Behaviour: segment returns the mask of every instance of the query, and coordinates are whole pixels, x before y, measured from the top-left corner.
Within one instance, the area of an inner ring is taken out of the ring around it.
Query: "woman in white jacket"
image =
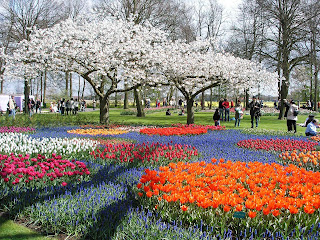
[[[294,130],[294,133],[296,133],[296,123],[298,119],[298,107],[293,100],[291,100],[287,116],[287,123],[288,131],[292,131],[292,126]]]

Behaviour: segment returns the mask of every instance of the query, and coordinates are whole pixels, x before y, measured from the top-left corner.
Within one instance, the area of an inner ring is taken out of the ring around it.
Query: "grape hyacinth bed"
[[[143,134],[128,127],[125,131],[121,128],[114,127],[110,134],[101,127],[96,129],[94,137],[83,127],[63,127],[34,129],[24,132],[19,129],[0,133],[0,210],[5,211],[13,218],[22,218],[29,222],[40,226],[43,232],[54,234],[64,233],[77,239],[319,239],[320,228],[319,212],[320,204],[320,175],[318,165],[319,154],[316,150],[317,142],[305,137],[254,135],[235,130],[216,129],[208,127],[208,131],[201,133],[196,131],[194,136],[188,129],[187,135],[181,134],[181,129],[174,135],[174,128],[170,128],[170,134]],[[154,130],[149,127],[147,131],[162,132],[166,130]],[[94,129],[93,125],[86,129]]]

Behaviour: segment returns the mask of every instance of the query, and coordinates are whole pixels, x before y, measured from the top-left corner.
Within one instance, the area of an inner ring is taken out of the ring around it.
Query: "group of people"
[[[234,107],[235,109],[235,127],[240,126],[240,122],[243,117],[243,107],[240,100],[237,100],[235,107],[233,101],[229,102],[226,98],[224,99],[220,99],[219,103],[219,107],[215,110],[213,117],[214,123],[215,121],[215,126],[219,126],[221,120],[222,122],[224,117],[224,121],[230,121],[230,109]],[[250,109],[251,123],[251,128],[253,128],[255,122],[255,126],[258,127],[259,118],[260,118],[261,114],[260,110],[261,108],[261,104],[254,95],[249,105]]]
[[[34,113],[34,112],[39,113],[37,112],[41,113],[41,111],[42,103],[40,99],[37,99],[36,102],[33,98],[29,98],[27,105],[30,118]]]
[[[82,99],[79,101],[76,99],[70,98],[72,99],[66,100],[65,98],[61,98],[57,103],[51,102],[50,108],[50,112],[60,113],[62,115],[76,115],[78,111],[85,111],[86,105],[86,103],[84,99]],[[93,102],[95,108],[95,101],[94,103]]]

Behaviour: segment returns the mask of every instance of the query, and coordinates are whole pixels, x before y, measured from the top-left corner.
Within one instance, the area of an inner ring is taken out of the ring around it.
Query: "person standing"
[[[94,98],[93,100],[93,111],[94,111],[96,107],[96,102]]]
[[[238,100],[235,106],[235,128],[238,124],[238,128],[240,125],[240,121],[243,113],[242,110],[243,108],[240,100]]]
[[[74,113],[75,103],[72,97],[70,100],[71,111],[70,109],[70,115],[73,115]]]
[[[294,101],[292,99],[289,105],[289,109],[287,113],[287,127],[289,132],[293,130],[291,129],[294,129],[294,133],[296,133],[297,132],[296,127],[296,122],[298,119],[298,108]]]
[[[282,100],[284,101],[285,110],[284,117],[285,118],[287,118],[288,113],[290,106],[290,104],[287,100],[287,99]]]
[[[35,103],[33,99],[29,99],[28,103],[29,117],[31,117],[33,115],[34,111]]]
[[[219,106],[220,120],[223,121],[224,111],[223,103],[223,99],[221,98],[219,102]]]
[[[258,103],[255,96],[253,96],[252,100],[249,105],[250,107],[251,124],[251,128],[255,127],[254,126],[254,121],[255,119],[256,127],[258,127],[258,123],[260,115],[261,115],[260,110],[260,106],[259,101]]]
[[[38,113],[38,109],[40,114],[41,112],[41,103],[40,99],[37,99],[36,102],[36,113]]]
[[[66,106],[65,99],[63,98],[61,102],[61,115],[64,115]]]
[[[220,114],[219,109],[218,107],[215,111],[214,116],[213,114],[213,119],[215,123],[215,126],[220,126]]]
[[[60,99],[59,101],[58,99],[57,106],[58,111],[61,115],[61,105],[62,99]]]
[[[71,100],[67,100],[65,104],[66,110],[66,115],[68,115],[71,108],[70,101]]]
[[[74,104],[74,113],[72,114],[76,115],[79,110],[79,104],[78,99],[75,99]]]
[[[224,109],[225,117],[224,115],[225,121],[228,121],[229,123],[230,119],[229,115],[230,113],[230,105],[227,98],[225,98],[223,103],[222,104]]]
[[[10,98],[9,96],[8,106],[9,112],[9,116],[12,116],[14,121],[16,113],[15,111],[16,105],[14,99],[14,98],[12,95]]]

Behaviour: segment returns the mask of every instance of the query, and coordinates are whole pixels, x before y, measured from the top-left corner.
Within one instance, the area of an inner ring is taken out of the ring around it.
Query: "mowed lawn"
[[[3,240],[40,240],[49,239],[54,240],[55,238],[41,236],[40,234],[28,228],[21,225],[15,223],[11,220],[8,220],[3,217],[0,217],[0,239]]]
[[[187,123],[187,115],[181,116],[178,115],[179,110],[173,110],[171,116],[166,116],[164,112],[160,112],[148,113],[144,118],[139,118],[133,115],[120,115],[120,113],[124,111],[121,109],[111,109],[110,114],[110,119],[111,123],[115,123],[127,125],[151,125],[166,126],[179,123],[183,124]],[[277,116],[262,116],[260,119],[258,128],[262,129],[280,131],[287,131],[286,120],[279,120]],[[210,112],[195,112],[195,124],[208,125],[214,125],[212,118],[214,111]],[[250,115],[245,115],[241,121],[240,126],[236,128],[239,129],[251,128],[251,120]],[[297,128],[298,133],[304,133],[306,128],[299,126],[299,123],[304,123],[308,115],[298,115]],[[85,114],[98,123],[99,119],[99,111],[86,113]],[[221,121],[221,125],[226,127],[228,129],[235,129],[234,123],[236,122],[231,120],[230,122]],[[230,114],[230,118],[234,118],[234,114]]]

